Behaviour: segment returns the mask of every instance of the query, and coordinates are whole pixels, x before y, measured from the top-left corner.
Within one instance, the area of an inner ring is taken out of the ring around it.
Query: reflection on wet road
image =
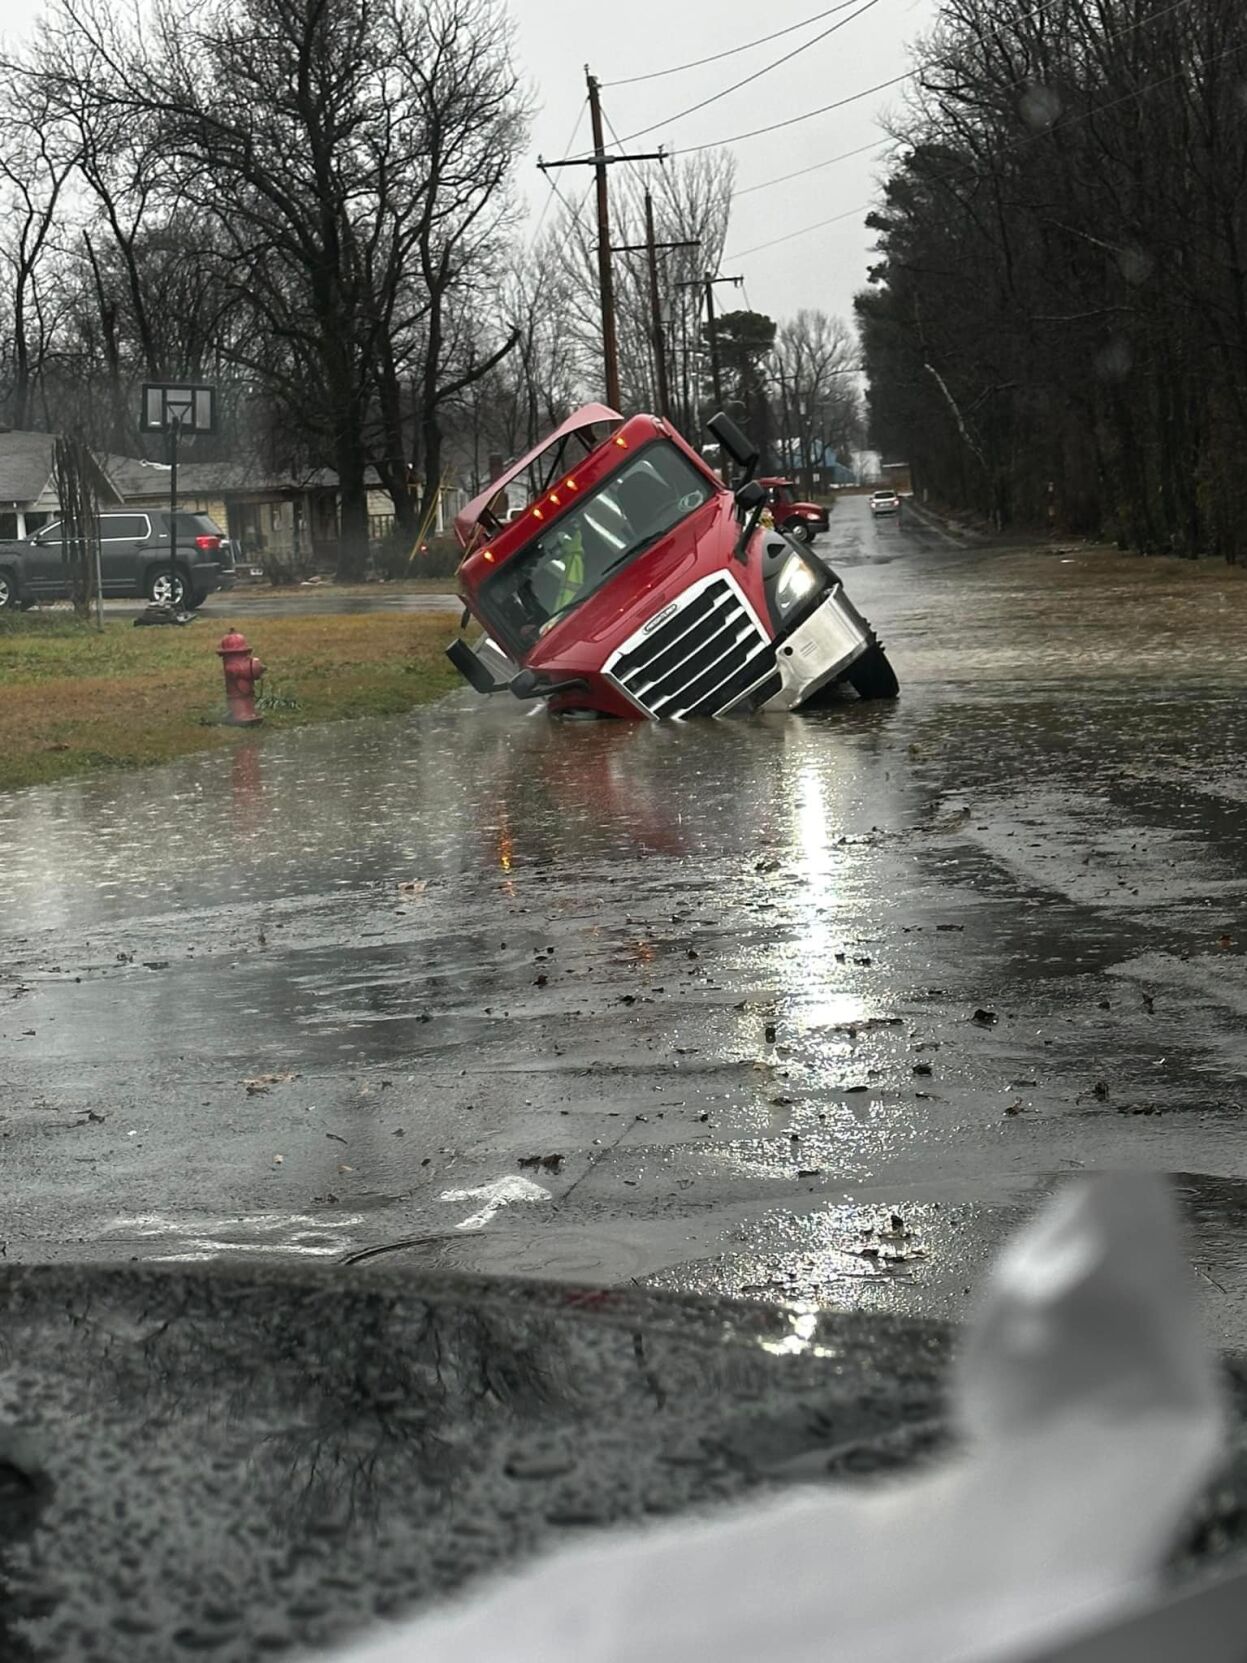
[[[1237,747],[1247,595],[1240,573],[1109,554],[968,551],[913,518],[872,526],[860,498],[839,502],[825,550],[886,642],[903,685],[900,703],[714,725],[555,724],[466,694],[412,718],[274,736],[154,772],[0,798],[6,882],[0,941],[0,1202],[9,1258],[336,1256],[403,1242],[376,1262],[720,1292],[956,1316],[999,1235],[1065,1170],[1134,1164],[1180,1173],[1214,1329],[1247,1339],[1240,1219],[1247,1197],[1243,1149],[1247,800]]]

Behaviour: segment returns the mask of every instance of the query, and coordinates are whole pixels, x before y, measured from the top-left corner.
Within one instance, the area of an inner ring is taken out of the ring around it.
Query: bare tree
[[[31,425],[35,393],[52,346],[63,303],[56,271],[56,235],[64,215],[67,182],[79,157],[61,129],[50,120],[47,104],[37,91],[9,80],[0,98],[0,269],[4,272],[10,336],[10,421],[19,430]]]
[[[795,459],[788,453],[795,439],[801,468],[809,468],[828,448],[843,451],[858,441],[861,425],[860,399],[855,378],[861,366],[857,339],[848,323],[815,309],[802,309],[779,329],[774,357],[780,397],[778,414],[785,440],[785,460],[789,465]]]
[[[437,406],[453,393],[457,376],[447,365],[447,311],[493,226],[523,122],[503,24],[491,0],[287,0],[156,0],[123,19],[103,0],[54,0],[55,25],[44,35],[36,68],[65,113],[91,139],[84,165],[126,274],[139,350],[149,371],[158,355],[192,356],[204,343],[162,340],[155,320],[169,309],[152,282],[153,267],[182,317],[193,289],[193,313],[236,369],[264,389],[339,473],[341,519],[339,576],[358,576],[367,553],[367,470],[372,453],[406,495],[401,388],[417,361],[426,484],[437,488]],[[215,281],[196,290],[197,265],[178,256],[177,233]],[[116,302],[99,282],[102,320]]]

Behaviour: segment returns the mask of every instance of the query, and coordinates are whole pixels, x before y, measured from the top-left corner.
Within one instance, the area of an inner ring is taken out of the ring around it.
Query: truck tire
[[[19,595],[15,578],[11,571],[0,567],[0,610],[15,609],[19,606]]]
[[[876,642],[872,641],[865,651],[850,667],[844,677],[862,700],[894,700],[899,695],[899,683],[882,647]]]
[[[785,532],[799,542],[805,543],[811,540],[811,531],[809,525],[803,520],[799,518],[791,518],[783,527]]]

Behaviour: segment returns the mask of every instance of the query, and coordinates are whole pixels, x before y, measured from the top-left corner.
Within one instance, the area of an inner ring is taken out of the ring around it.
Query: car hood
[[[573,1530],[697,1507],[834,1466],[833,1444],[853,1471],[908,1462],[935,1439],[950,1338],[944,1329],[888,1317],[822,1316],[766,1306],[514,1282],[424,1279],[372,1268],[18,1267],[0,1271],[0,1364],[7,1386],[1,1417],[0,1656],[61,1663],[163,1663],[191,1648],[237,1663],[277,1647],[333,1644],[380,1612],[398,1613]]]

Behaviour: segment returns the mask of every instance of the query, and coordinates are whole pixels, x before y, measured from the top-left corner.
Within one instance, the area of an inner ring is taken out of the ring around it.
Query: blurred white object
[[[1222,1445],[1223,1421],[1212,1358],[1202,1340],[1171,1199],[1161,1182],[1137,1175],[1078,1182],[1058,1195],[1003,1253],[991,1276],[953,1381],[954,1409],[965,1445],[940,1471],[884,1486],[816,1489],[705,1520],[600,1538],[468,1595],[463,1602],[357,1646],[342,1663],[823,1663],[1022,1659],[1133,1608],[1144,1598],[1187,1510],[1214,1469]]]

